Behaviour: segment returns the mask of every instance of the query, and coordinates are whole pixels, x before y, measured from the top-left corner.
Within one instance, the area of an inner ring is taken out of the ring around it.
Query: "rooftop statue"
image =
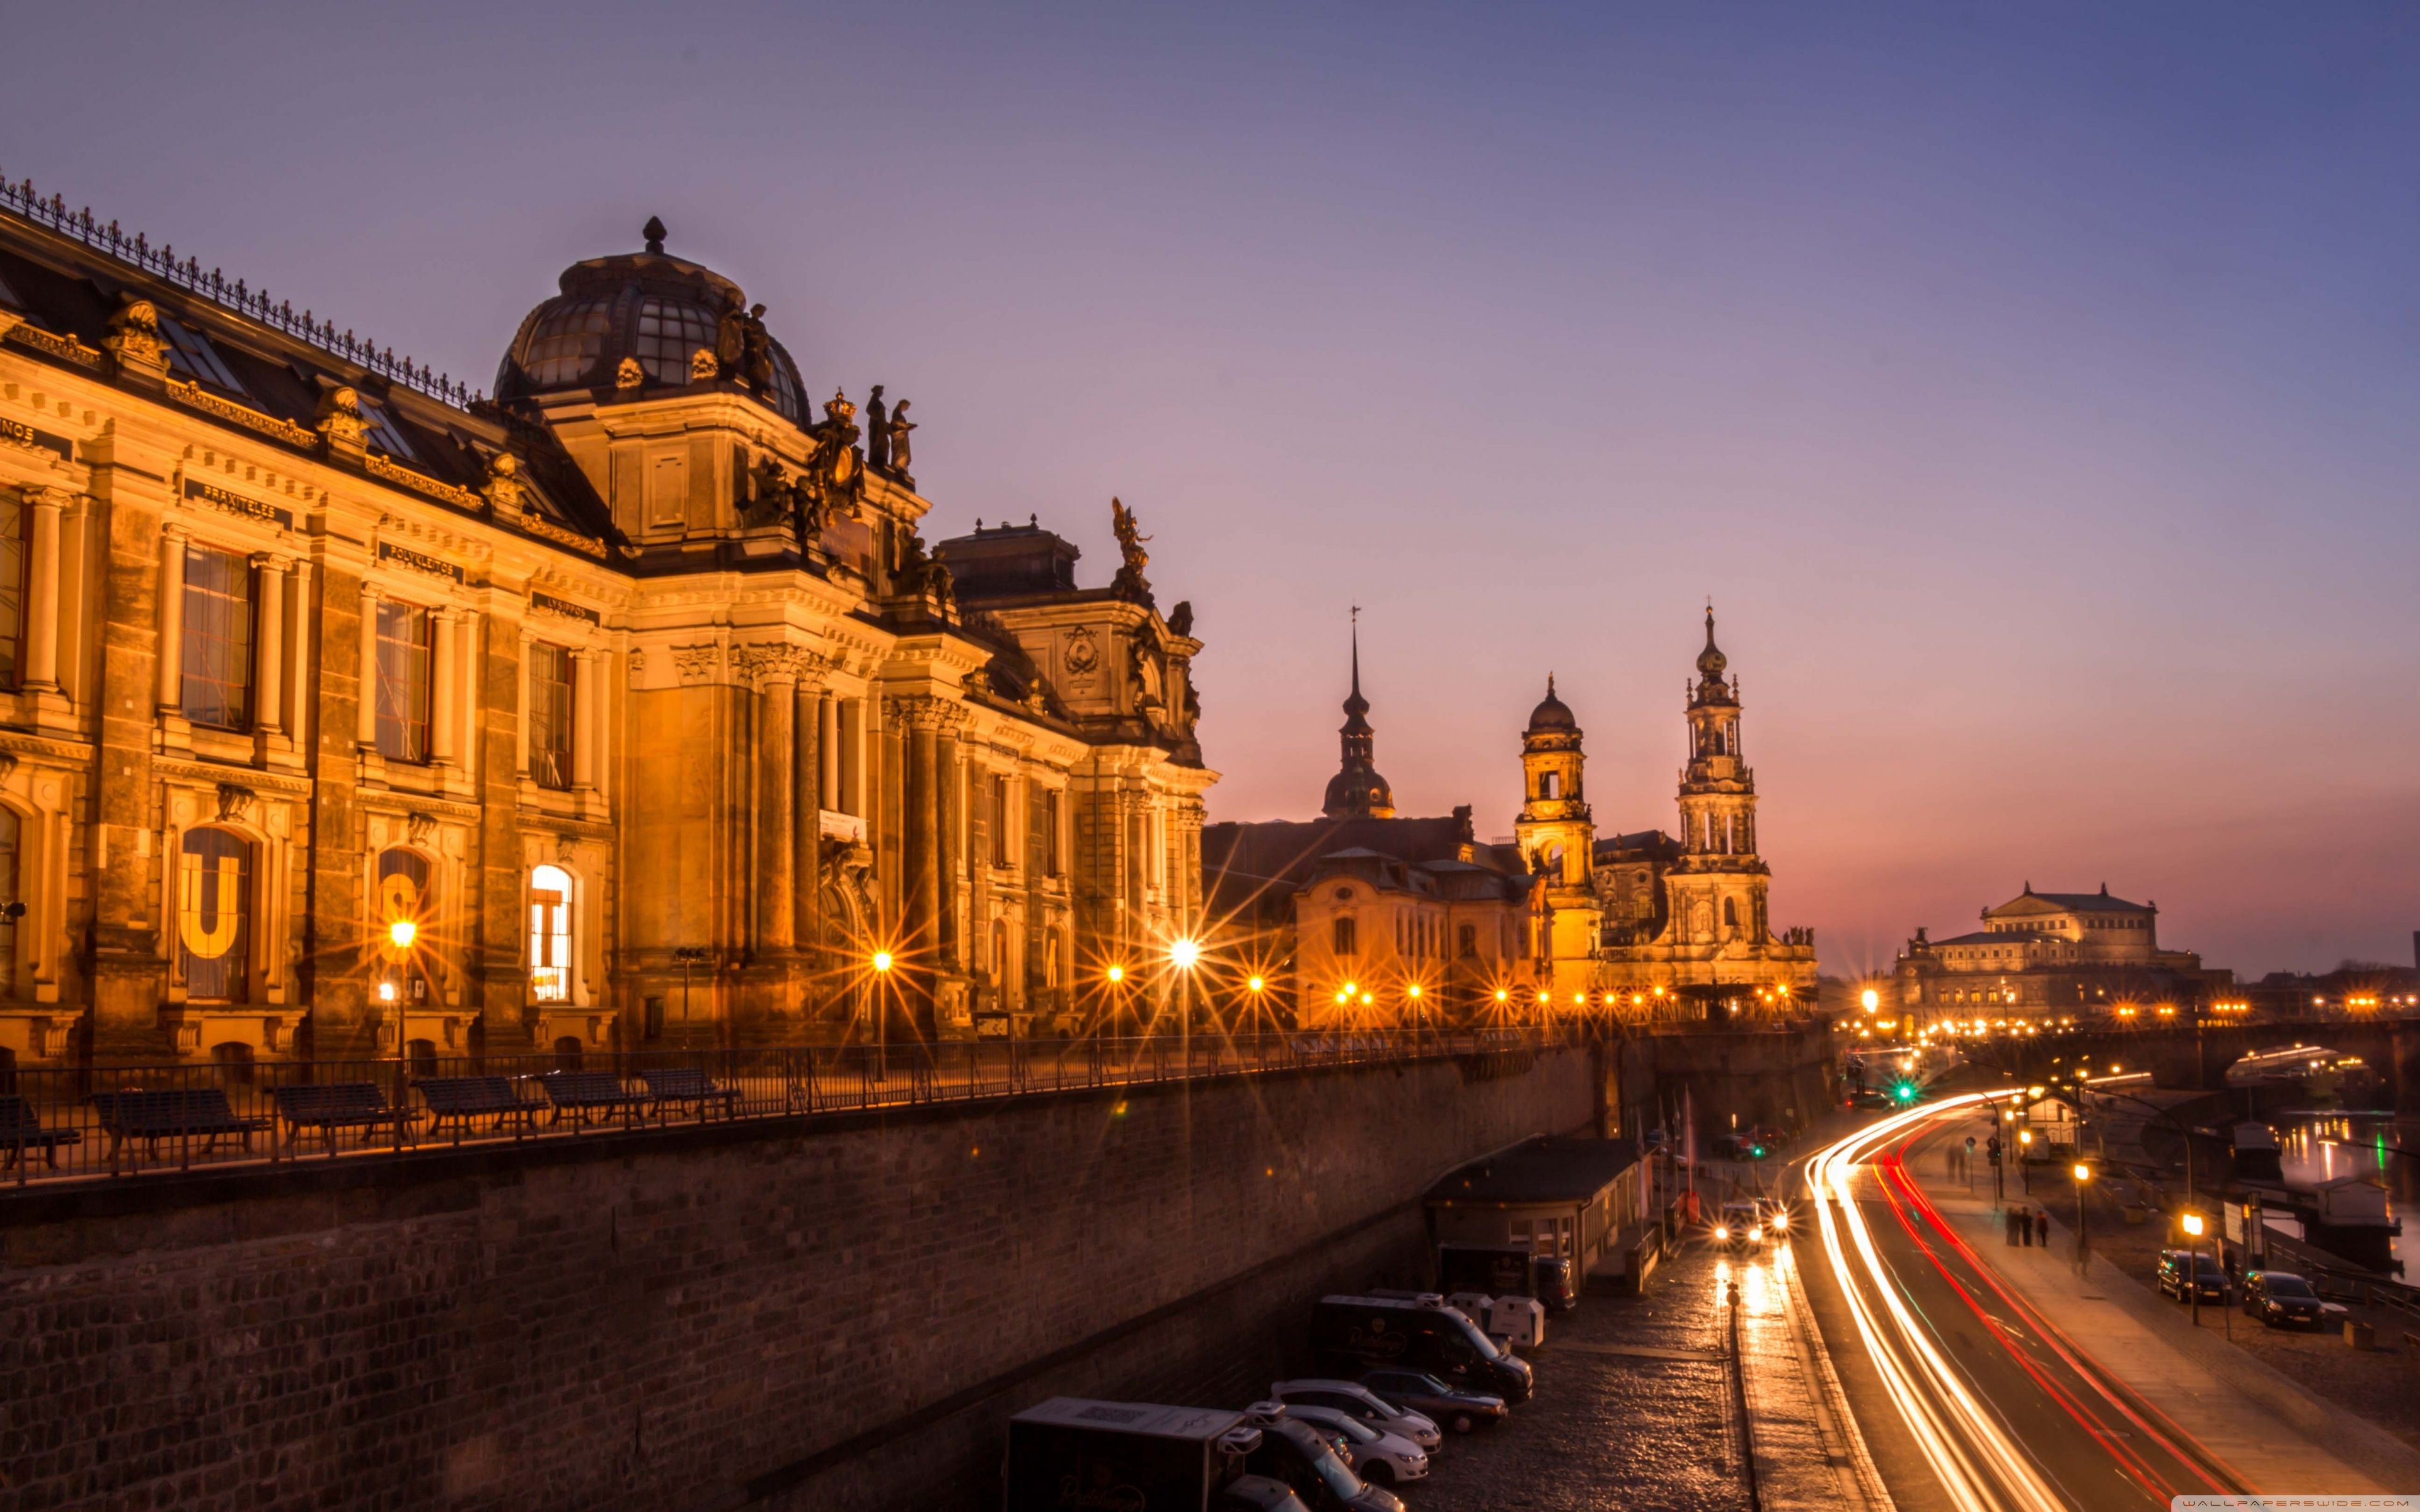
[[[1112,590],[1121,595],[1146,604],[1151,603],[1151,590],[1144,572],[1150,559],[1142,545],[1154,538],[1140,534],[1135,514],[1113,496],[1112,504],[1112,526],[1123,558],[1123,564],[1113,579]]]
[[[886,386],[878,384],[873,386],[864,410],[867,456],[869,467],[886,471],[891,467],[890,426],[888,411],[883,400]]]
[[[886,445],[891,471],[912,485],[910,432],[918,426],[906,418],[911,402],[902,398],[892,409],[886,434]]]

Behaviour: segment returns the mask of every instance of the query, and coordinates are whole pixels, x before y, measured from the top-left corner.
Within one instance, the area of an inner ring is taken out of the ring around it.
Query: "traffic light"
[[[1912,1081],[1900,1080],[1893,1085],[1891,1094],[1894,1101],[1902,1104],[1914,1103],[1918,1093],[1918,1088]]]
[[[1760,1161],[1766,1157],[1766,1149],[1761,1142],[1749,1146],[1749,1154],[1751,1159]]]

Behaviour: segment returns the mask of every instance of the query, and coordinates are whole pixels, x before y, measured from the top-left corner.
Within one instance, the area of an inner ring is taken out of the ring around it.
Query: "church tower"
[[[1373,731],[1366,717],[1370,706],[1358,686],[1357,609],[1352,643],[1351,690],[1342,706],[1346,718],[1340,730],[1341,748],[1340,769],[1327,785],[1322,813],[1329,819],[1368,818],[1392,818],[1395,814],[1390,786],[1373,767]]]
[[[1515,823],[1516,845],[1532,872],[1543,880],[1547,909],[1543,954],[1551,957],[1553,985],[1559,1004],[1594,985],[1594,964],[1602,921],[1602,905],[1592,886],[1594,839],[1592,814],[1584,795],[1582,733],[1571,710],[1557,697],[1551,674],[1545,698],[1536,706],[1523,733],[1524,802]]]
[[[1699,677],[1690,689],[1686,716],[1690,735],[1690,759],[1681,775],[1679,800],[1683,856],[1670,875],[1673,923],[1684,944],[1761,950],[1768,938],[1765,903],[1770,871],[1758,855],[1755,829],[1756,798],[1752,772],[1745,762],[1741,748],[1739,687],[1736,678],[1726,680],[1727,658],[1715,644],[1714,614],[1710,605],[1706,617],[1707,643],[1697,660]]]

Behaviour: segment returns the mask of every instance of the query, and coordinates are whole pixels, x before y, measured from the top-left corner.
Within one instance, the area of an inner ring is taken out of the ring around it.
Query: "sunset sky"
[[[1551,672],[1585,728],[1600,830],[1672,825],[1683,692],[1710,594],[1743,692],[1777,925],[1813,924],[1827,972],[1883,966],[1916,924],[1953,933],[2024,885],[2157,900],[2163,941],[2246,972],[2411,956],[2420,918],[2420,10],[2401,7],[1785,6],[920,8],[132,7],[17,8],[0,170],[484,385],[520,317],[573,259],[635,248],[645,218],[760,300],[814,388],[911,397],[930,538],[1031,512],[1083,547],[1082,580],[1109,580],[1112,493],[1140,515],[1162,609],[1194,603],[1214,818],[1305,817],[1333,767],[1354,603],[1380,765],[1407,813],[1476,804],[1482,836],[1511,831],[1519,729]]]

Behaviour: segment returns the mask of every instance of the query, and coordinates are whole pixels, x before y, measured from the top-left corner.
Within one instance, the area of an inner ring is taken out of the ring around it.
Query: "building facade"
[[[1373,759],[1374,734],[1359,686],[1357,641],[1337,774],[1328,782],[1321,819],[1211,825],[1203,850],[1215,918],[1233,920],[1303,1023],[1392,1021],[1444,994],[1446,1013],[1460,1022],[1614,1007],[1700,1016],[1812,1008],[1817,976],[1812,931],[1772,932],[1766,913],[1770,869],[1756,848],[1754,779],[1741,754],[1739,689],[1714,640],[1712,613],[1685,713],[1691,747],[1679,787],[1681,839],[1652,830],[1598,839],[1587,796],[1584,734],[1550,680],[1522,735],[1523,801],[1510,840],[1479,842],[1466,806],[1448,819],[1402,818]]]
[[[2157,939],[2157,905],[2111,896],[2105,884],[2095,893],[2036,892],[2027,882],[2018,897],[1981,911],[1982,929],[1935,941],[1920,927],[1900,951],[1895,966],[1898,1000],[1907,1011],[1927,1017],[2151,1017],[2204,996],[2209,989],[2232,982],[2231,972],[2204,970],[2197,953],[2162,949]]]
[[[772,1043],[883,1031],[939,1037],[1036,1031],[1081,1020],[1080,964],[1181,929],[1197,908],[1202,764],[1189,669],[1200,644],[1157,611],[1134,543],[1114,588],[962,598],[948,565],[960,543],[925,548],[904,403],[811,402],[798,365],[730,279],[669,254],[651,221],[643,250],[577,263],[513,334],[489,399],[15,186],[0,187],[0,1052],[23,1064],[478,1053],[664,1043]]]

